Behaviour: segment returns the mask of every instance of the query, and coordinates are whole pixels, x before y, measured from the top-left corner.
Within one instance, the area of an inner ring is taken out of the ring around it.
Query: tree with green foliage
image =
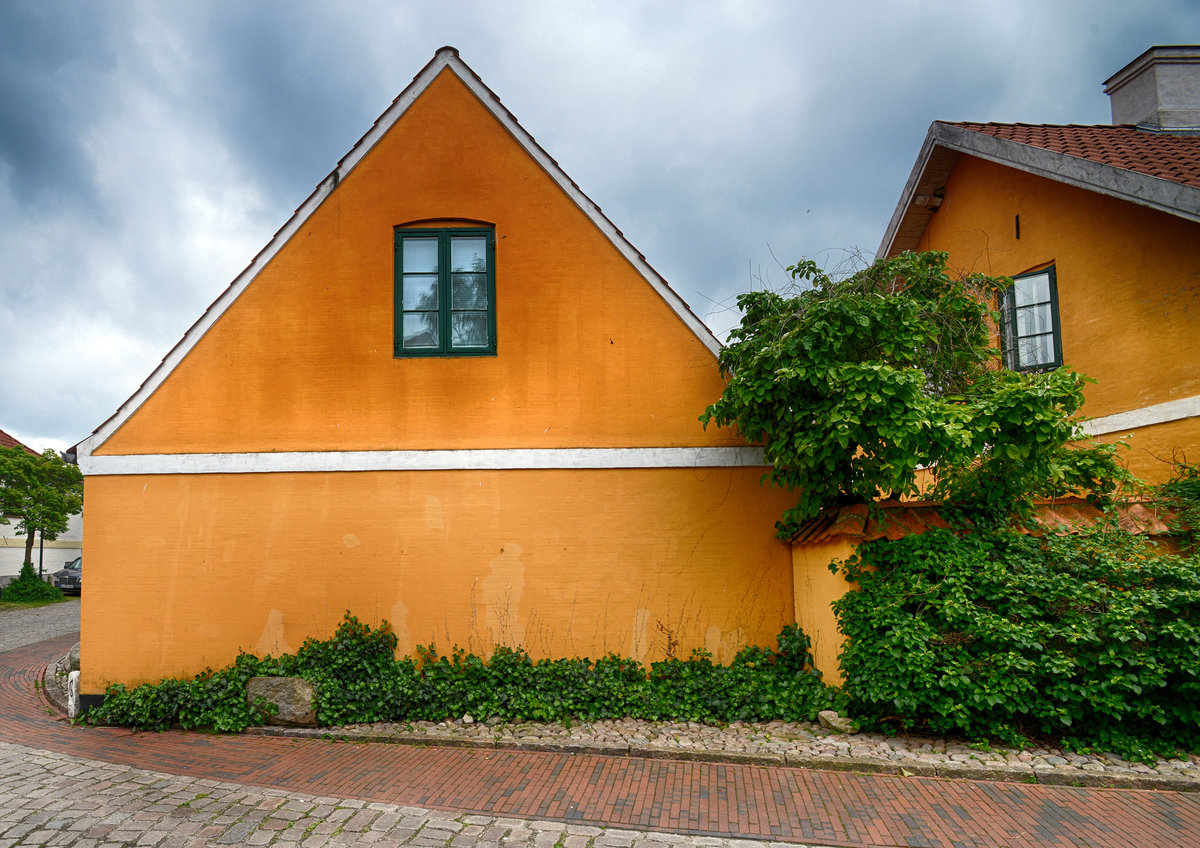
[[[78,467],[67,463],[54,451],[49,449],[40,455],[33,455],[18,446],[0,448],[0,523],[8,525],[10,517],[19,520],[15,530],[26,538],[24,563],[31,566],[33,545],[38,534],[45,540],[54,540],[67,529],[69,518],[81,511],[83,499],[83,477]]]
[[[834,279],[809,260],[787,268],[800,290],[791,295],[762,290],[738,296],[744,316],[718,360],[728,382],[722,396],[699,417],[703,425],[737,426],[746,438],[764,444],[770,482],[798,493],[798,502],[776,526],[783,538],[827,506],[901,497],[931,497],[959,504],[978,520],[1006,520],[1035,497],[1078,492],[1105,495],[1126,477],[1110,445],[1070,445],[1082,435],[1077,418],[1087,377],[1064,368],[1038,373],[1009,371],[998,365],[996,297],[1012,280],[974,274],[956,278],[948,273],[945,252],[905,253],[876,263],[844,279]]]

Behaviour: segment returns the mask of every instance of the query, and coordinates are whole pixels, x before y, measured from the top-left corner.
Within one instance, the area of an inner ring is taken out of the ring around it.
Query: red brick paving
[[[50,713],[33,688],[49,658],[63,654],[78,637],[70,636],[0,653],[0,740],[169,773],[326,795],[454,811],[699,834],[848,846],[938,848],[1101,846],[1108,848],[1200,847],[1200,793],[1079,788],[814,771],[794,768],[556,753],[352,743],[175,732],[133,734],[123,729],[76,727]]]

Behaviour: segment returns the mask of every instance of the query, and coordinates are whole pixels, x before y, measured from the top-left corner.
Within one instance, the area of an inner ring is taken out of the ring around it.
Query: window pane
[[[1021,337],[1043,333],[1048,333],[1052,331],[1052,315],[1049,303],[1043,305],[1024,307],[1016,310],[1017,326],[1017,334]]]
[[[402,268],[405,273],[424,272],[438,272],[438,238],[403,238],[402,243]]]
[[[491,264],[495,247],[492,235],[482,227],[459,229],[448,228],[396,230],[397,339],[396,355],[483,355],[495,352],[494,278]]]
[[[408,310],[436,310],[438,306],[438,279],[437,275],[423,274],[419,275],[411,274],[405,274],[403,278],[403,309]]]
[[[487,347],[488,340],[487,311],[471,311],[469,312],[452,312],[452,344],[456,347]]]
[[[452,277],[452,309],[486,309],[488,305],[487,298],[486,274],[462,273],[454,273]]]
[[[1053,334],[1044,334],[1021,339],[1018,344],[1017,352],[1019,357],[1021,367],[1032,367],[1051,364],[1054,360]]]
[[[455,237],[451,239],[451,271],[462,271],[485,272],[487,267],[486,262],[486,238],[481,237]]]
[[[416,348],[429,348],[438,346],[438,312],[405,312],[403,316],[403,345],[405,349]]]
[[[1021,278],[1014,280],[1015,302],[1018,307],[1039,303],[1045,303],[1050,301],[1049,274],[1040,274],[1035,276]]]

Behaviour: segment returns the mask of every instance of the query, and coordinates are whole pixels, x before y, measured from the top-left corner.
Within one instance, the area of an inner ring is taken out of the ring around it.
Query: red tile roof
[[[2,430],[0,430],[0,448],[9,447],[20,447],[32,455],[39,455],[33,450]]]
[[[791,540],[794,545],[829,541],[839,536],[858,542],[886,538],[894,540],[912,534],[919,534],[933,528],[946,528],[951,525],[940,514],[940,504],[932,502],[902,502],[889,501],[878,504],[875,510],[864,504],[829,508],[815,518],[805,522]],[[1033,523],[1046,532],[1077,532],[1102,521],[1104,512],[1077,497],[1039,504],[1036,508]],[[1135,501],[1117,506],[1118,524],[1128,532],[1146,535],[1165,535],[1171,533],[1167,523],[1173,516],[1161,510]]]
[[[948,125],[1174,182],[1200,189],[1200,136],[1174,135],[1144,131],[1130,125],[1052,125],[946,122]]]

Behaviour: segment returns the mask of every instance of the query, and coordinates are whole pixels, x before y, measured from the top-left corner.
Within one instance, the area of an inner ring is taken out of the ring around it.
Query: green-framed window
[[[395,233],[395,308],[394,353],[395,357],[496,355],[494,229],[471,226],[467,228],[396,228]]]
[[[1005,364],[1009,369],[1030,371],[1054,369],[1063,363],[1055,270],[1052,266],[1039,271],[1014,277],[1013,284],[1000,295],[1000,307],[1002,322],[1003,352]]]

